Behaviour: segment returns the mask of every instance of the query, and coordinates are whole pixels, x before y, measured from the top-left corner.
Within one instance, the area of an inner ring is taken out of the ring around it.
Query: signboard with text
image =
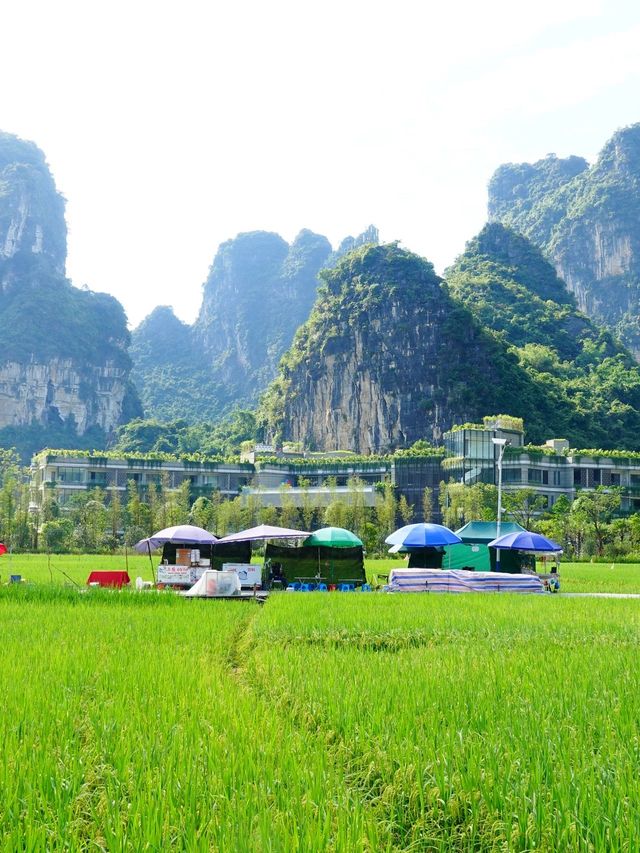
[[[178,565],[172,565],[162,564],[158,567],[157,574],[157,579],[159,583],[180,585],[190,587],[200,578],[205,570],[205,567],[193,567]]]
[[[223,563],[222,567],[223,571],[234,571],[238,574],[240,581],[241,587],[248,587],[261,586],[262,580],[262,566],[259,564]]]

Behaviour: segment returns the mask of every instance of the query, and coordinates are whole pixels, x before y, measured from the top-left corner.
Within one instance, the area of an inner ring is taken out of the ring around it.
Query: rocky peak
[[[455,421],[473,419],[490,410],[514,410],[514,397],[540,397],[526,376],[498,341],[483,332],[468,311],[452,300],[428,261],[399,248],[395,243],[381,246],[366,245],[346,255],[334,268],[321,272],[322,285],[310,318],[299,331],[290,350],[282,359],[279,375],[261,401],[261,416],[273,438],[300,441],[310,448],[355,450],[364,453],[393,449],[426,438],[437,441]]]
[[[0,133],[0,277],[5,288],[15,279],[6,267],[6,261],[20,258],[23,266],[28,265],[29,259],[38,256],[44,258],[54,272],[63,275],[66,261],[66,225],[64,215],[64,199],[57,191],[43,154],[37,146],[6,133]]]
[[[630,178],[636,182],[640,176],[640,123],[618,130],[603,148],[594,167],[594,171],[597,175],[600,171],[608,172],[616,172],[622,177]]]
[[[575,301],[563,282],[559,279],[553,266],[546,261],[541,251],[529,240],[511,228],[497,222],[489,223],[467,244],[465,252],[458,260],[457,265],[463,268],[470,258],[474,264],[482,261],[508,268],[514,280],[520,283],[531,293],[543,300],[551,300],[557,303],[575,306]]]
[[[574,295],[581,310],[613,331],[640,357],[640,163],[640,123],[617,131],[604,147],[595,164],[589,169],[581,158],[568,158],[560,170],[549,159],[533,164],[504,165],[497,170],[489,185],[489,217],[511,226],[530,238],[544,253]]]
[[[64,200],[57,190],[42,152],[37,146],[6,133],[0,133],[0,364],[0,445],[18,446],[25,456],[47,443],[82,443],[82,436],[89,436],[92,444],[98,447],[118,425],[141,410],[129,378],[131,364],[127,351],[129,340],[125,314],[119,302],[109,295],[76,288],[65,278],[66,236]]]

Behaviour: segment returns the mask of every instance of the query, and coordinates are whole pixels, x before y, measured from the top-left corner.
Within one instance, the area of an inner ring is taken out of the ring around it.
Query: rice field
[[[18,574],[28,581],[39,584],[71,585],[75,583],[84,585],[91,570],[109,569],[122,570],[127,569],[132,580],[139,576],[148,581],[153,580],[153,569],[148,557],[130,553],[126,557],[122,555],[79,555],[13,554],[0,557],[0,582],[6,582],[11,574]],[[562,590],[566,592],[605,592],[640,593],[640,563],[561,563]],[[366,568],[369,579],[373,580],[379,575],[387,575],[391,568],[403,565],[398,559],[366,559]],[[159,562],[157,553],[154,557],[154,567]],[[261,562],[259,556],[253,561]]]
[[[631,851],[640,849],[640,688],[639,680],[640,603],[634,600],[524,596],[325,594],[275,594],[262,609],[252,603],[184,600],[170,594],[75,590],[60,585],[26,584],[0,588],[0,694],[4,699],[0,724],[0,850],[37,850],[396,851]]]

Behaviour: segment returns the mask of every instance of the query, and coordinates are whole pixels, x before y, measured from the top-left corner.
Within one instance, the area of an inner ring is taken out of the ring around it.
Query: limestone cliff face
[[[279,376],[262,401],[261,414],[272,437],[300,441],[309,447],[322,450],[349,449],[364,453],[382,451],[410,444],[423,437],[438,441],[444,431],[457,422],[474,419],[490,411],[515,411],[528,394],[538,401],[539,396],[517,364],[495,338],[484,333],[465,308],[454,302],[428,262],[393,245],[365,247],[347,255],[334,270],[322,272],[324,283],[309,321],[300,330],[289,353],[283,359]]]
[[[122,418],[122,403],[128,392],[126,379],[121,368],[113,363],[108,362],[101,366],[83,366],[69,359],[53,359],[46,364],[7,362],[0,365],[0,429],[38,422],[44,426],[56,426],[73,421],[80,436],[92,427],[97,427],[105,433],[109,433],[114,425],[120,423]]]
[[[142,411],[128,377],[131,365],[127,350],[129,339],[123,307],[110,296],[74,288],[65,277],[66,233],[63,199],[58,192],[41,151],[34,144],[0,132],[0,354],[0,443],[19,443],[19,428],[28,428],[32,446],[20,446],[25,455],[64,432],[67,442],[91,432],[94,442],[104,441],[113,428]]]
[[[576,298],[580,309],[610,328],[640,357],[640,123],[617,132],[603,149],[596,163],[590,169],[580,157],[560,160],[552,155],[535,164],[508,165],[500,167],[492,178],[489,189],[489,218],[512,226],[531,238],[545,253]]]
[[[279,358],[290,344],[297,328],[307,318],[316,296],[318,272],[330,254],[331,248],[327,238],[303,230],[290,246],[276,234],[261,232],[244,233],[220,246],[204,288],[202,307],[194,328],[194,336],[220,380],[229,387],[233,386],[239,400],[251,400],[275,375]]]
[[[348,247],[365,239],[377,242],[377,230],[371,227],[363,236],[347,239],[334,255],[327,239],[308,230],[302,230],[290,245],[277,234],[260,231],[242,234],[222,244],[216,254],[204,287],[202,307],[195,323],[191,328],[180,323],[169,308],[157,309],[134,331],[131,350],[135,365],[135,375],[147,415],[160,418],[215,419],[237,406],[252,406],[276,375],[279,359],[291,344],[296,330],[308,317],[317,294],[319,270],[334,262]],[[158,350],[152,342],[160,333],[176,344],[170,349]]]
[[[64,276],[66,256],[66,225],[64,217],[64,199],[57,193],[53,179],[46,164],[43,153],[33,143],[22,141],[11,135],[0,132],[0,275],[0,283],[3,288],[9,286],[12,280],[12,269],[6,262],[20,255],[38,255],[47,259],[52,270]]]

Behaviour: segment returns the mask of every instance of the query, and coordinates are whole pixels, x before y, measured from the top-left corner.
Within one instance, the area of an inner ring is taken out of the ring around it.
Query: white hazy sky
[[[485,222],[487,182],[497,165],[576,153],[592,159],[615,129],[640,120],[640,5],[634,0],[449,1],[393,0],[179,0],[22,0],[3,5],[0,21],[0,128],[36,142],[44,150],[58,187],[67,199],[68,273],[74,283],[114,294],[123,304],[133,327],[158,304],[170,304],[182,319],[192,322],[200,305],[202,286],[218,244],[244,230],[274,230],[290,241],[303,226],[325,234],[334,244],[374,222],[385,240],[395,240],[430,259],[441,273]]]

